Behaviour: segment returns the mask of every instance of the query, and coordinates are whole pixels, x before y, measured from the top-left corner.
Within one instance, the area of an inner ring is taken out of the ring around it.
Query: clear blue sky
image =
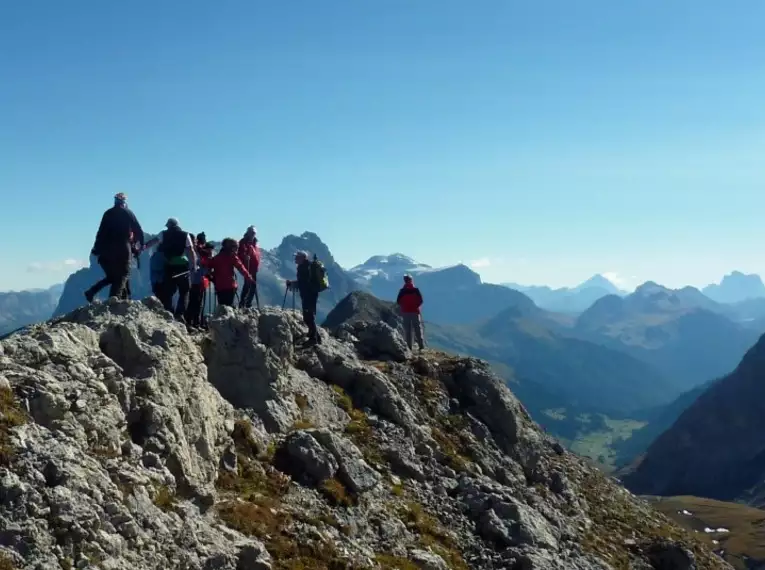
[[[668,285],[703,284],[730,270],[765,271],[765,3],[760,0],[519,1],[511,0],[180,1],[27,0],[0,2],[0,223],[4,237],[0,289],[43,286],[63,279],[74,261],[86,259],[102,212],[122,190],[147,231],[159,231],[168,216],[178,217],[186,229],[216,237],[239,236],[248,224],[257,224],[262,246],[273,247],[286,233],[318,232],[343,266],[357,264],[373,254],[400,251],[433,265],[475,262],[486,280],[572,285],[596,272],[611,272],[632,280],[653,279]]]

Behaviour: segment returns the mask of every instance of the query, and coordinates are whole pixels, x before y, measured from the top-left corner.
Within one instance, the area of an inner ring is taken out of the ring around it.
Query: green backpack
[[[311,274],[312,280],[318,292],[322,292],[329,288],[329,283],[325,267],[322,262],[317,259],[316,255],[314,255],[314,259],[311,263]]]

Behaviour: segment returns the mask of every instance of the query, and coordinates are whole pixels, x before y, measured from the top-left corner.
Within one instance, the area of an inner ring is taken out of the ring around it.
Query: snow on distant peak
[[[370,257],[367,261],[348,270],[355,278],[363,280],[370,280],[374,278],[391,279],[398,278],[407,273],[420,273],[432,269],[431,267],[425,264],[421,264],[406,255],[399,253],[394,253],[389,255],[377,255]]]

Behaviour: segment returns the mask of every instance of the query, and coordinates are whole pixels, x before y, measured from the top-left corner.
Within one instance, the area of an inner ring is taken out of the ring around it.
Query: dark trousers
[[[104,287],[110,286],[109,297],[125,298],[130,272],[130,258],[129,251],[126,250],[125,255],[117,254],[100,256],[98,262],[104,272],[105,277],[91,287],[85,294],[91,298],[98,294]]]
[[[250,308],[257,294],[257,287],[256,282],[251,282],[245,281],[242,290],[239,308]]]
[[[186,312],[186,321],[189,326],[200,326],[205,291],[202,288],[202,284],[192,284],[190,291],[188,308]]]
[[[173,312],[176,318],[184,317],[186,312],[190,288],[189,274],[185,267],[179,267],[167,266],[165,270],[165,276],[162,293],[164,298],[161,299],[166,310]],[[176,292],[178,293],[178,299],[174,310],[172,304],[173,298]]]
[[[236,290],[232,289],[233,290],[217,290],[217,295],[218,305],[233,306]]]
[[[316,322],[316,315],[318,299],[318,293],[301,293],[301,299],[302,311],[304,322],[308,328],[309,332],[309,339],[320,341],[320,337],[318,333]]]

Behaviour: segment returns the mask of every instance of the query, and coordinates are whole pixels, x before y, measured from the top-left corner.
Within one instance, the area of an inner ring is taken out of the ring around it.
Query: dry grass
[[[263,541],[272,558],[274,570],[356,570],[356,567],[347,560],[339,556],[333,544],[329,541],[305,539],[298,540],[288,532],[292,519],[291,515],[282,509],[280,503],[272,499],[262,498],[254,502],[244,501],[228,501],[218,506],[218,512],[221,519],[230,527],[257,538]]]
[[[17,570],[17,567],[13,561],[11,557],[3,552],[0,552],[0,570]]]
[[[354,443],[362,452],[367,463],[373,466],[379,466],[384,464],[384,459],[375,439],[374,438],[374,432],[368,422],[366,414],[361,410],[355,407],[351,398],[340,386],[335,385],[331,386],[335,394],[335,403],[350,416],[351,420],[346,426],[345,432]]]
[[[654,497],[647,498],[655,508],[680,525],[692,532],[698,531],[697,536],[712,548],[716,549],[721,548],[725,550],[725,560],[738,569],[744,570],[750,567],[745,561],[744,556],[760,563],[765,562],[765,511],[740,504],[688,496],[664,498]],[[715,529],[720,528],[727,528],[730,533],[704,533],[706,527]],[[692,516],[682,514],[683,509],[690,512]],[[714,544],[715,539],[719,544]]]
[[[593,471],[578,477],[573,477],[587,502],[587,514],[592,521],[592,526],[585,534],[582,540],[584,550],[592,553],[605,560],[616,570],[630,570],[631,555],[625,546],[625,540],[634,540],[639,544],[648,544],[667,540],[681,542],[694,553],[699,568],[710,570],[722,568],[722,561],[714,555],[702,540],[682,529],[661,514],[633,499],[630,494],[617,492],[604,474]],[[577,467],[571,467],[570,472],[575,473]]]
[[[153,501],[156,506],[165,511],[171,510],[176,501],[176,496],[166,485],[157,485],[155,488],[155,495]]]
[[[398,557],[387,554],[377,554],[375,557],[375,561],[382,570],[420,570],[420,566],[405,558]]]
[[[399,508],[398,513],[400,518],[410,531],[417,533],[420,544],[423,548],[431,550],[443,558],[452,570],[469,570],[459,550],[458,545],[452,536],[444,529],[436,518],[425,511],[421,504],[413,501],[408,501]]]
[[[304,430],[309,429],[315,427],[313,423],[310,420],[302,418],[295,421],[291,428],[292,431]]]
[[[15,454],[15,450],[11,441],[11,430],[27,422],[27,416],[20,406],[13,393],[10,389],[2,388],[0,391],[0,465],[5,466],[9,466]]]
[[[322,493],[329,501],[333,506],[349,507],[355,504],[355,498],[338,479],[334,478],[325,480],[321,485],[320,490]]]

